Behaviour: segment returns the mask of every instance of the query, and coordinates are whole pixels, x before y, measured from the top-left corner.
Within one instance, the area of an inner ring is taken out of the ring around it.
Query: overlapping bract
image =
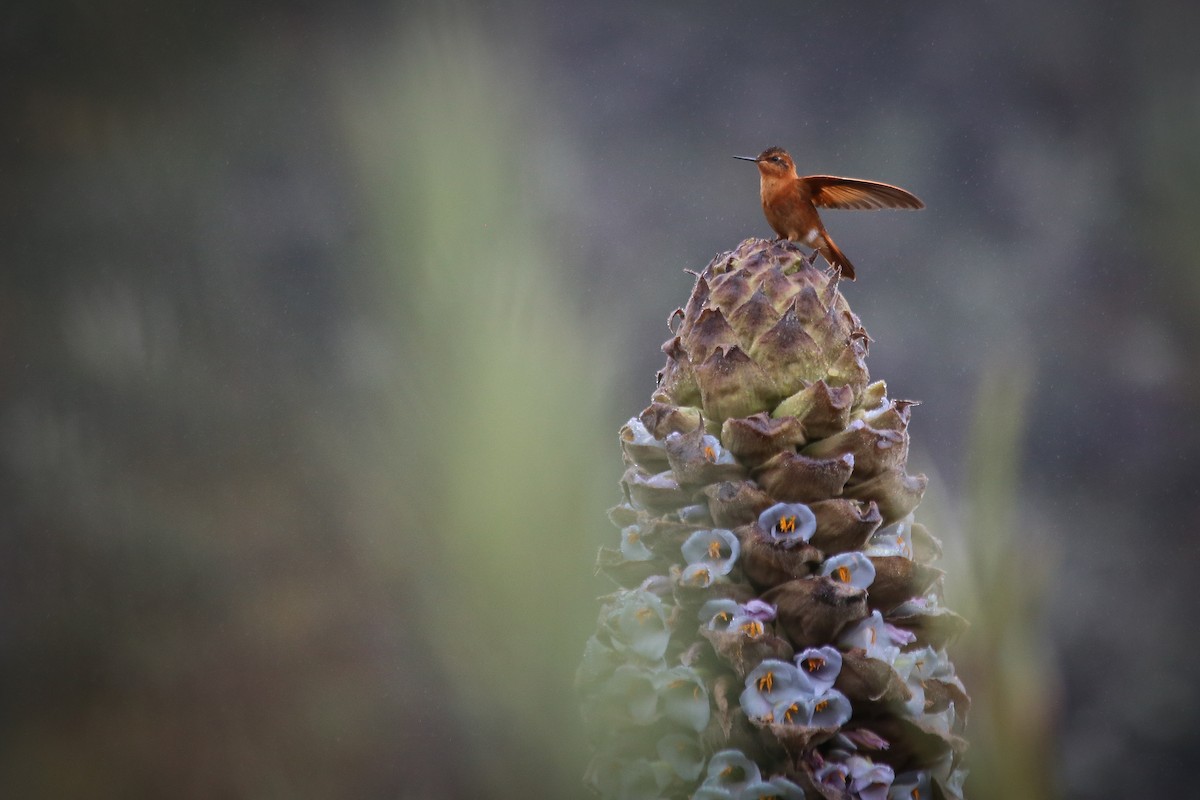
[[[672,337],[662,348],[668,357],[651,404],[619,433],[627,467],[622,480],[625,500],[610,513],[622,533],[619,547],[602,549],[597,566],[623,587],[605,599],[597,634],[589,640],[579,674],[586,718],[598,745],[586,782],[605,798],[864,798],[961,797],[963,728],[969,700],[944,650],[966,623],[941,604],[941,572],[928,564],[941,553],[937,540],[911,518],[927,480],[906,473],[911,402],[889,399],[883,382],[871,383],[865,364],[869,338],[832,279],[786,243],[747,240],[735,251],[720,255],[701,272]]]

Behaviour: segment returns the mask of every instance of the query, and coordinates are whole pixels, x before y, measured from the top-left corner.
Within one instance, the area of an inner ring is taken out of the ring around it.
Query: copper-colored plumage
[[[762,206],[768,223],[779,237],[804,244],[817,250],[833,266],[839,267],[844,277],[855,281],[855,268],[827,233],[816,208],[871,210],[884,208],[921,209],[925,204],[913,194],[896,186],[873,181],[824,175],[799,176],[791,156],[780,147],[770,147],[757,157],[734,156],[738,159],[755,162],[759,168]]]

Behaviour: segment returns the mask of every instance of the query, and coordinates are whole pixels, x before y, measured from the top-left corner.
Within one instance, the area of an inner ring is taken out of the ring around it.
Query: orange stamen
[[[850,571],[848,567],[844,566],[840,566],[833,573],[836,579],[844,583],[850,583]]]
[[[781,533],[790,533],[795,531],[797,517],[793,515],[792,516],[782,517],[777,524],[778,531]]]
[[[774,677],[772,671],[767,671],[763,676],[759,677],[756,684],[758,691],[763,692],[768,692],[772,690]]]
[[[763,633],[763,626],[761,622],[756,620],[752,620],[742,625],[740,629],[742,633],[753,638],[759,636]]]

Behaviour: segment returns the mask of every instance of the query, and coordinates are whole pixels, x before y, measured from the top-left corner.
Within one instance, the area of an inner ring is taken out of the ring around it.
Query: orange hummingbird
[[[818,251],[830,265],[838,267],[846,278],[855,281],[855,268],[827,233],[816,208],[872,210],[883,208],[921,209],[925,204],[913,194],[896,186],[872,181],[826,175],[798,176],[794,162],[786,150],[772,146],[756,157],[733,156],[737,159],[755,162],[760,172],[761,202],[768,223],[781,239],[800,242]]]

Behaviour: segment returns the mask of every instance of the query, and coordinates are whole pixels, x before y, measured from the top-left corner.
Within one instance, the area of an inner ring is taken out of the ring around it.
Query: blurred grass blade
[[[579,758],[567,752],[581,736],[568,685],[583,636],[577,630],[590,616],[588,574],[604,504],[611,501],[615,441],[600,426],[610,370],[604,338],[581,321],[562,268],[547,251],[535,220],[544,215],[527,177],[536,167],[522,110],[533,107],[515,86],[529,85],[519,66],[500,59],[467,18],[411,24],[381,62],[354,66],[346,77],[346,116],[371,216],[367,329],[355,348],[383,406],[363,434],[375,474],[361,501],[373,513],[363,555],[419,599],[411,617],[437,649],[447,696],[426,697],[431,713],[456,715],[466,738],[457,756],[496,797],[570,794],[578,788]]]
[[[1057,675],[1040,628],[1046,584],[1053,576],[1059,556],[1044,539],[1024,533],[1019,479],[1022,441],[1032,386],[1032,366],[1024,362],[993,364],[981,380],[975,406],[968,469],[967,564],[971,578],[957,582],[951,593],[962,600],[972,625],[959,647],[960,661],[976,696],[970,724],[972,743],[968,796],[980,800],[1018,797],[1040,800],[1057,797],[1052,767]]]

